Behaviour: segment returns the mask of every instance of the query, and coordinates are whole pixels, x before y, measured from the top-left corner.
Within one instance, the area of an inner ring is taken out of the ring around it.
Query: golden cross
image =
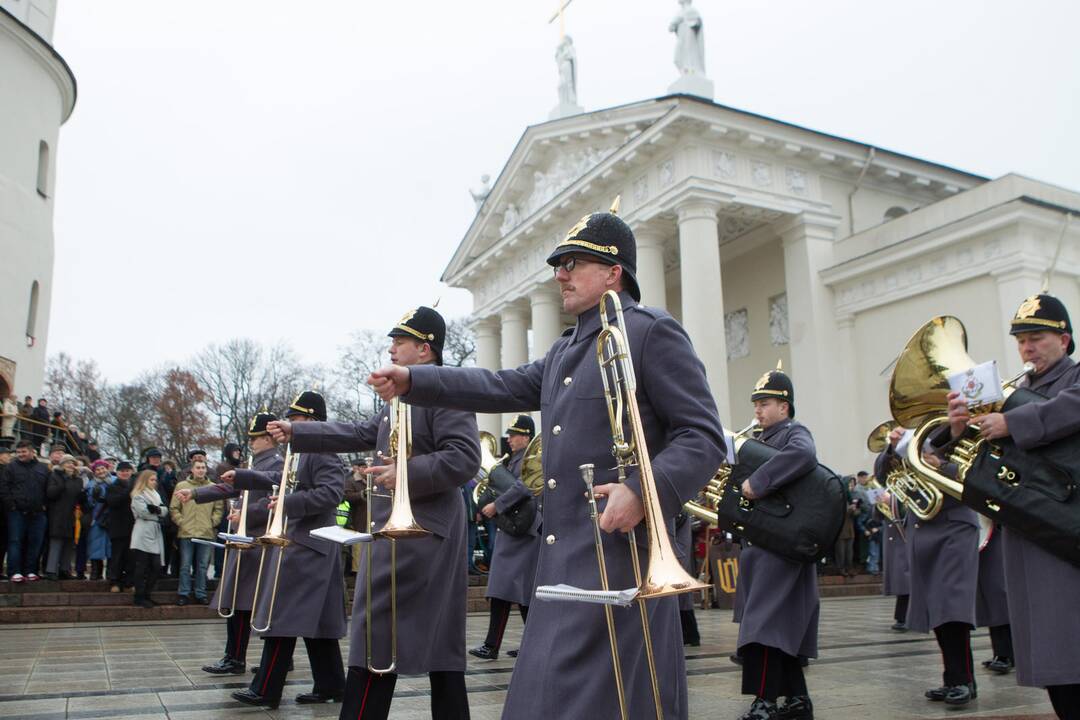
[[[558,0],[558,7],[555,14],[549,19],[549,24],[553,22],[557,19],[559,20],[560,34],[560,40],[565,36],[565,28],[564,11],[573,0]]]

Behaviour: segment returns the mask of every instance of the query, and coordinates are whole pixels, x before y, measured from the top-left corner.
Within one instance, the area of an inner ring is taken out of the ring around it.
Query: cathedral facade
[[[864,443],[868,430],[889,416],[887,394],[892,362],[912,332],[935,314],[956,314],[967,324],[971,355],[978,360],[997,359],[1007,372],[1018,362],[1004,330],[1019,301],[1039,289],[1051,265],[1055,267],[1052,290],[1070,307],[1079,308],[1080,222],[1068,225],[1069,215],[1080,214],[1080,194],[1014,175],[991,180],[948,167],[725,106],[686,93],[551,120],[526,129],[446,268],[443,281],[472,291],[480,366],[510,368],[542,355],[573,319],[562,314],[557,286],[544,259],[580,216],[606,208],[621,195],[621,216],[633,227],[638,243],[638,273],[644,304],[664,308],[685,326],[705,367],[725,427],[743,428],[753,416],[749,398],[755,380],[781,360],[795,382],[798,418],[813,429],[822,461],[845,473],[870,462]],[[481,417],[482,428],[498,433],[507,419]]]

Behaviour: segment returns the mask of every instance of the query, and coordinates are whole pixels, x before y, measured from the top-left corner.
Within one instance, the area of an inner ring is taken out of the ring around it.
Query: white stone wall
[[[0,0],[0,8],[5,10],[48,42],[52,42],[56,8],[56,0]]]
[[[15,363],[14,390],[20,395],[39,395],[42,383],[49,323],[53,265],[53,211],[56,161],[59,128],[74,103],[74,87],[66,70],[46,46],[20,23],[0,13],[0,66],[5,77],[0,87],[0,193],[0,356]],[[33,347],[27,345],[27,324],[32,285],[38,281],[38,300]],[[38,161],[44,156],[49,160],[41,168]],[[42,141],[48,150],[42,153]]]

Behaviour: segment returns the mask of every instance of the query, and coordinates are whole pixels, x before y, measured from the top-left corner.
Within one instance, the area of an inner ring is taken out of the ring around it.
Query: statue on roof
[[[469,191],[474,201],[477,213],[480,210],[491,191],[490,179],[490,175],[485,174],[481,176],[481,187],[476,190],[470,189]]]
[[[692,5],[692,0],[679,0],[680,12],[672,21],[669,26],[669,31],[675,33],[677,38],[675,53],[675,63],[681,74],[686,75],[705,75],[703,23],[700,13]]]
[[[577,106],[577,100],[576,85],[577,81],[576,54],[572,39],[569,35],[564,35],[557,47],[555,58],[557,64],[559,81],[558,86],[559,103],[563,106]]]

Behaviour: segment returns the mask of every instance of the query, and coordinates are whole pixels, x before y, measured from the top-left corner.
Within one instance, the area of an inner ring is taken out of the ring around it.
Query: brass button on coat
[[[552,534],[546,537],[546,542],[549,546],[554,544],[556,540],[555,536]]]
[[[554,425],[552,429],[552,434],[554,435],[558,435],[560,434],[562,429],[560,425]]]

